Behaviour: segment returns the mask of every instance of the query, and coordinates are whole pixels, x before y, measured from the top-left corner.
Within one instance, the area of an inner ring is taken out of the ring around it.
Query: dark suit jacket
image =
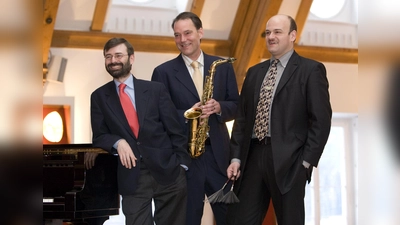
[[[326,75],[326,70],[323,64],[300,56],[295,51],[289,60],[280,80],[275,93],[272,105],[271,120],[271,139],[275,173],[278,186],[282,194],[286,193],[290,189],[295,178],[299,171],[305,168],[302,165],[303,160],[307,161],[313,166],[317,166],[330,132],[332,111],[331,110],[328,89],[328,81]],[[270,65],[270,59],[251,67],[248,71],[243,86],[240,98],[237,117],[235,119],[231,142],[231,158],[237,158],[241,159],[241,170],[245,171],[255,119],[255,115],[262,81]]]
[[[212,148],[219,167],[222,173],[226,175],[226,169],[229,162],[229,134],[225,122],[229,121],[234,119],[234,115],[237,109],[238,99],[239,99],[236,78],[231,63],[225,63],[217,66],[214,76],[214,81],[213,98],[220,103],[222,115],[220,116],[213,114],[209,117],[209,123],[210,129],[209,134]],[[185,124],[184,112],[200,100],[193,81],[185,64],[181,54],[179,56],[158,66],[153,70],[152,80],[164,83],[177,109],[182,127],[187,131],[187,124]],[[221,58],[204,54],[204,79],[208,74],[208,70],[214,61]]]
[[[139,134],[136,140],[126,118],[121,105],[114,81],[107,83],[93,92],[91,96],[91,121],[93,133],[93,146],[102,148],[113,154],[117,153],[113,145],[120,139],[124,139],[128,142],[137,158],[138,158],[136,167],[129,169],[125,168],[119,160],[118,173],[118,182],[120,194],[125,195],[133,194],[136,188],[140,169],[140,165],[143,161],[154,178],[161,184],[168,184],[176,180],[181,168],[180,164],[190,165],[190,157],[187,152],[187,139],[179,123],[176,110],[164,86],[160,83],[134,79],[135,98],[139,124]],[[140,156],[143,160],[141,163]]]

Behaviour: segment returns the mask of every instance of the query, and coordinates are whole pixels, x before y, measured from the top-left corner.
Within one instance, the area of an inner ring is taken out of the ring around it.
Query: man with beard
[[[112,38],[105,45],[103,51],[105,59],[105,68],[113,78],[113,80],[94,91],[91,96],[91,122],[93,134],[93,146],[101,148],[118,157],[118,188],[122,198],[122,209],[125,216],[127,225],[171,224],[185,224],[187,193],[185,171],[188,167],[190,162],[190,157],[187,152],[187,139],[180,124],[177,112],[163,84],[136,79],[130,72],[134,59],[134,50],[131,44],[123,38]],[[152,214],[152,199],[155,203],[154,218]]]

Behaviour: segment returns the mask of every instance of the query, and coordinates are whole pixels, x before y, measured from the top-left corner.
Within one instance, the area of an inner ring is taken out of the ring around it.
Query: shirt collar
[[[131,89],[134,89],[133,82],[133,76],[131,73],[127,79],[126,79],[124,83]],[[114,80],[114,81],[117,87],[118,88],[121,83],[115,79]]]
[[[294,51],[293,49],[283,55],[279,60],[281,65],[285,68],[288,62]],[[275,60],[275,58],[273,57],[271,57],[271,61]]]
[[[183,59],[185,63],[188,66],[186,67],[191,67],[191,63],[194,61],[187,56],[183,54],[182,55]],[[201,67],[202,65],[204,68],[204,56],[202,50],[200,54],[200,55],[196,61],[198,61]]]

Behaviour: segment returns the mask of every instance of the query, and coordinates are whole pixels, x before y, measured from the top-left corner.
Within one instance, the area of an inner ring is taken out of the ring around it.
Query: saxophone
[[[192,158],[197,158],[205,152],[205,142],[208,137],[209,128],[208,121],[208,117],[201,120],[200,121],[200,117],[202,113],[202,108],[190,108],[184,112],[184,116],[189,124],[188,152]],[[203,93],[201,97],[201,105],[205,105],[208,100],[212,98],[213,89],[214,87],[213,81],[215,72],[218,65],[225,63],[233,63],[236,59],[232,57],[227,59],[219,59],[214,61],[211,65],[209,70],[209,74],[206,78],[206,81],[203,89]]]

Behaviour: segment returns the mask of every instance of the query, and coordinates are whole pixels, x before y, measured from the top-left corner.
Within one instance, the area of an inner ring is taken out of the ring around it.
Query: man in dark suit
[[[332,111],[330,104],[326,71],[324,64],[299,56],[294,50],[294,43],[296,39],[297,27],[295,22],[289,15],[275,15],[266,23],[266,45],[272,56],[270,60],[257,64],[248,70],[242,89],[237,114],[234,125],[230,144],[231,152],[231,163],[227,170],[227,175],[232,179],[239,177],[234,189],[241,203],[230,205],[228,211],[229,225],[261,225],[268,209],[270,199],[272,199],[278,224],[283,225],[297,225],[304,224],[304,201],[306,180],[310,181],[312,168],[317,166],[330,132]],[[275,72],[276,81],[268,86],[262,86],[264,78],[272,77],[268,71],[272,69],[274,60],[278,60]],[[262,90],[271,90],[273,98],[265,101],[260,101]],[[261,114],[263,103],[268,105],[266,114]],[[262,135],[259,129],[266,128],[266,134]]]
[[[173,59],[160,65],[154,69],[152,80],[164,83],[177,109],[182,127],[188,129],[184,116],[184,112],[193,107],[202,107],[202,114],[201,118],[208,118],[208,122],[210,127],[209,136],[205,143],[205,152],[199,157],[192,160],[192,164],[187,173],[188,188],[187,225],[199,225],[203,214],[204,200],[205,195],[209,196],[219,190],[227,180],[226,169],[229,163],[229,134],[225,123],[233,119],[237,108],[238,98],[238,92],[236,79],[232,65],[228,63],[221,64],[216,67],[216,71],[214,75],[214,86],[212,98],[202,105],[200,101],[202,96],[199,95],[192,79],[194,69],[191,65],[193,61],[197,61],[202,72],[203,76],[202,81],[204,83],[207,72],[213,62],[222,58],[205,54],[200,47],[200,43],[203,36],[202,22],[198,16],[190,12],[183,12],[174,19],[172,26],[174,33],[176,46],[181,51],[180,55]],[[211,205],[216,221],[218,225],[226,224],[226,217],[227,205],[219,203]]]
[[[105,68],[113,78],[113,80],[94,91],[91,96],[91,121],[93,133],[93,146],[102,148],[113,154],[118,154],[119,159],[118,170],[118,186],[119,192],[122,196],[122,209],[125,216],[127,225],[151,225],[155,223],[160,224],[185,224],[187,193],[187,185],[184,168],[189,167],[190,157],[187,151],[187,139],[180,124],[176,109],[163,84],[136,79],[130,72],[134,59],[134,50],[131,44],[122,38],[112,38],[104,45]],[[138,125],[129,121],[136,116],[125,113],[125,104],[120,103],[120,96],[126,95],[119,89],[120,85],[125,87],[124,92],[129,96],[128,100],[131,104],[136,109]],[[155,203],[154,220],[152,214],[152,199]]]

